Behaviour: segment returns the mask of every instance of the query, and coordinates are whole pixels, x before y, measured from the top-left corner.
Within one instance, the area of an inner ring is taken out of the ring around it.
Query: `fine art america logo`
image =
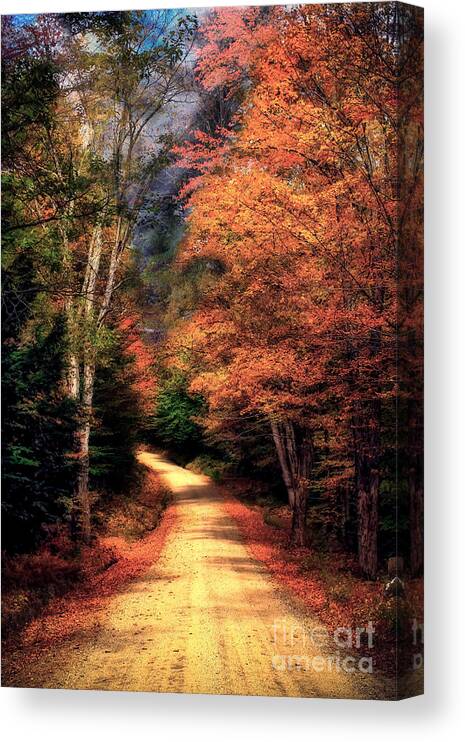
[[[321,626],[310,628],[294,623],[291,624],[284,619],[275,619],[272,628],[272,640],[275,650],[272,659],[272,665],[275,670],[282,671],[286,670],[322,672],[331,671],[353,673],[357,671],[366,674],[373,674],[373,659],[371,650],[373,650],[375,629],[372,621],[361,627],[338,627],[333,632]],[[414,671],[422,670],[423,664],[423,624],[414,619],[411,624],[413,652],[410,669]],[[363,655],[363,650],[370,650],[370,655]]]
[[[276,653],[272,655],[272,667],[278,671],[292,670],[299,671],[322,672],[332,671],[352,673],[357,671],[362,673],[369,674],[373,672],[373,656],[361,656],[360,650],[365,649],[372,650],[374,646],[374,638],[375,630],[371,620],[364,627],[338,627],[333,632],[321,626],[309,628],[294,623],[290,624],[283,619],[274,620],[272,631],[272,641],[275,646]]]

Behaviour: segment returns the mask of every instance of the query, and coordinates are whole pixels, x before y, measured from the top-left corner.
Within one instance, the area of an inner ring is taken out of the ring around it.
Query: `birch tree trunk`
[[[81,418],[77,434],[78,446],[78,465],[75,498],[79,506],[80,517],[79,521],[81,540],[87,544],[91,541],[91,510],[89,490],[89,443],[91,424],[93,394],[95,374],[95,365],[91,363],[85,363],[83,368]]]
[[[77,401],[79,399],[80,377],[78,358],[74,352],[70,352],[67,359],[65,382],[65,387],[67,395],[72,399]]]
[[[78,421],[75,436],[74,452],[77,462],[77,469],[74,489],[73,502],[72,529],[74,533],[79,532],[80,539],[88,545],[91,538],[91,507],[89,491],[89,444],[93,407],[93,397],[95,377],[95,343],[96,324],[95,319],[97,282],[99,274],[102,249],[102,227],[99,222],[94,228],[91,236],[81,292],[81,304],[71,303],[68,309],[69,323],[73,326],[78,325],[82,336],[78,344],[76,338],[73,343],[81,346],[81,363],[77,352],[73,349],[68,357],[67,380],[69,396],[76,400],[78,409]]]

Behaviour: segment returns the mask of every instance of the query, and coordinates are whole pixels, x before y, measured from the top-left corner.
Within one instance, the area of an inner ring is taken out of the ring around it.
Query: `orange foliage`
[[[222,84],[232,93],[242,84],[246,96],[229,131],[219,130],[215,138],[201,133],[181,150],[181,164],[196,171],[183,193],[190,207],[189,230],[179,257],[180,263],[199,258],[220,260],[226,270],[184,330],[185,336],[194,335],[203,355],[194,368],[192,388],[207,396],[213,416],[232,408],[290,419],[330,435],[337,455],[364,405],[393,398],[399,391],[396,355],[400,312],[405,323],[408,314],[400,304],[403,277],[399,273],[399,250],[403,250],[403,232],[413,200],[421,198],[421,168],[419,160],[399,162],[399,140],[410,137],[412,145],[421,140],[420,102],[413,82],[399,90],[396,55],[391,39],[383,37],[366,5],[349,7],[303,6],[298,8],[222,9],[206,22],[198,66],[199,81],[208,89]],[[364,426],[374,425],[372,408],[364,411]],[[420,302],[412,302],[408,316],[422,311]],[[183,344],[178,332],[172,344]]]
[[[154,348],[144,341],[141,331],[142,318],[134,310],[131,314],[127,314],[119,321],[118,330],[123,340],[123,353],[132,362],[133,376],[132,386],[136,390],[138,401],[141,411],[145,414],[150,414],[153,408],[156,392],[154,369]]]

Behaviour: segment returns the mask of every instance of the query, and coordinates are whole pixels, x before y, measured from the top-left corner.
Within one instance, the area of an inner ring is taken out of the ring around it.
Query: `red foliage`
[[[123,343],[123,353],[132,362],[133,377],[132,386],[136,390],[139,406],[143,414],[151,414],[156,394],[156,387],[154,371],[154,349],[144,341],[141,331],[142,317],[134,311],[127,315],[119,322],[118,329],[121,335]]]
[[[128,584],[151,567],[155,563],[161,552],[167,536],[175,521],[175,508],[169,507],[165,512],[158,527],[144,538],[132,543],[126,542],[123,538],[111,537],[101,539],[98,543],[83,554],[84,567],[88,563],[90,570],[99,550],[112,550],[116,562],[104,572],[93,576],[66,596],[55,599],[49,604],[45,613],[30,623],[21,637],[25,646],[32,645],[39,651],[45,645],[52,645],[57,641],[62,641],[95,626],[103,616],[109,600],[115,595],[122,592]]]
[[[331,554],[331,574],[327,575],[322,565],[322,557],[305,548],[289,548],[288,531],[274,528],[264,523],[262,509],[248,507],[226,491],[225,506],[228,513],[238,524],[245,541],[253,556],[267,567],[274,578],[298,598],[311,613],[322,621],[331,632],[341,627],[353,628],[366,626],[372,620],[375,628],[373,649],[362,648],[364,655],[371,654],[377,669],[391,674],[396,672],[398,642],[392,621],[398,610],[395,606],[389,606],[383,598],[384,583],[378,582],[367,582],[360,577],[354,560],[342,554]],[[412,615],[422,616],[423,588],[421,580],[409,582],[410,601],[414,611]],[[335,598],[330,594],[339,583],[344,592],[342,600],[340,590]],[[314,561],[316,565],[307,570],[304,566],[308,560]]]

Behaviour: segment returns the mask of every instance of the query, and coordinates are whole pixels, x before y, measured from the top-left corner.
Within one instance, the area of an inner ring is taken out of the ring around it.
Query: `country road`
[[[289,641],[289,628],[296,627],[296,636],[321,637],[321,625],[309,619],[274,581],[266,569],[249,554],[237,526],[224,509],[222,495],[207,477],[193,473],[171,463],[157,453],[139,453],[139,460],[159,473],[174,495],[175,520],[159,558],[147,572],[134,580],[110,600],[103,620],[86,637],[60,642],[29,669],[30,685],[64,688],[283,696],[362,698],[385,698],[392,695],[385,681],[358,670],[343,671],[331,660],[335,647],[321,646],[321,642],[297,640],[293,647]],[[303,654],[306,667],[287,667],[285,657]]]

